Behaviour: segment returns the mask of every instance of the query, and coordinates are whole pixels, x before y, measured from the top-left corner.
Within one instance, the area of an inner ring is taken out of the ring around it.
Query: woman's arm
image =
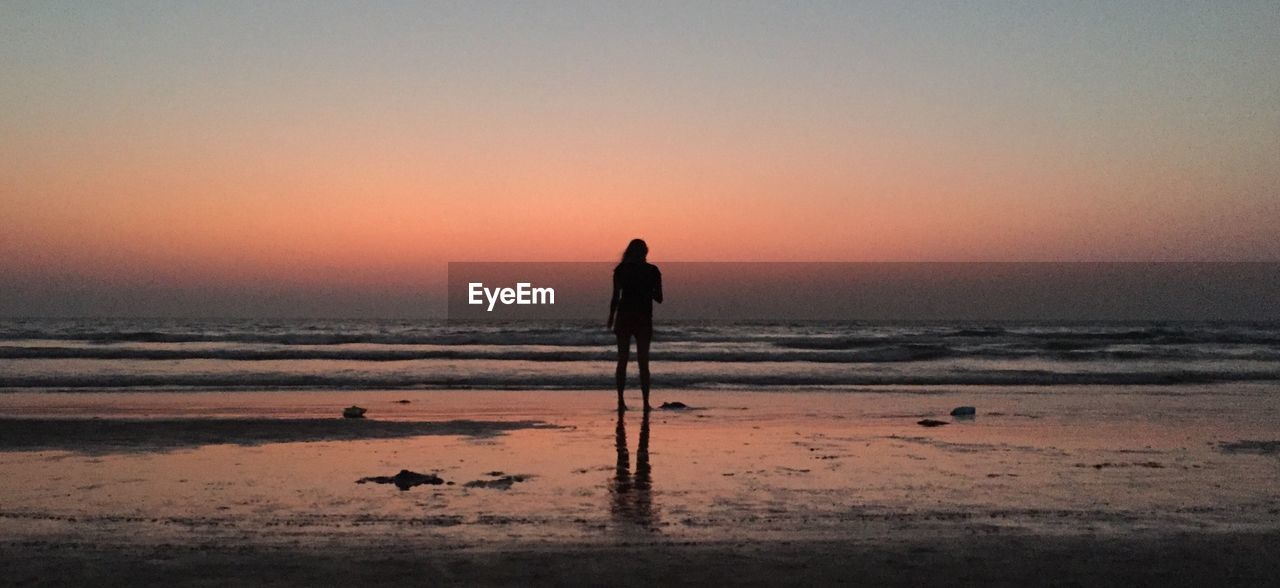
[[[661,274],[655,265],[654,270],[656,278],[653,293],[653,300],[659,303],[663,303],[663,294],[662,287]]]
[[[607,328],[612,329],[618,304],[619,304],[621,288],[620,287],[616,270],[613,276],[613,286],[609,314],[607,322]]]

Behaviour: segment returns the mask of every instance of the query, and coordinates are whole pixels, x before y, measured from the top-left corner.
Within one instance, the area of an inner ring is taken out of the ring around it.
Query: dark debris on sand
[[[1234,442],[1225,442],[1220,444],[1220,448],[1223,452],[1228,453],[1271,454],[1275,454],[1280,453],[1280,441],[1270,440],[1271,441],[1253,440],[1242,440]]]
[[[400,491],[405,491],[415,486],[426,484],[435,485],[445,484],[445,480],[434,474],[423,474],[406,470],[402,470],[394,476],[379,476],[362,478],[356,481],[357,484],[364,484],[370,482],[380,484],[394,484]]]
[[[950,424],[945,421],[936,420],[932,419],[924,419],[917,422],[918,425],[925,427],[935,427],[942,426]]]
[[[475,480],[465,483],[463,487],[470,488],[486,488],[502,490],[509,490],[515,483],[525,481],[531,477],[526,475],[502,475],[502,472],[491,472],[486,475],[494,475],[501,476],[491,480]]]
[[[1092,467],[1096,469],[1120,468],[1137,467],[1153,469],[1162,469],[1166,466],[1161,463],[1153,461],[1135,462],[1125,463],[1105,462],[1092,464],[1080,463],[1075,464],[1075,467]]]

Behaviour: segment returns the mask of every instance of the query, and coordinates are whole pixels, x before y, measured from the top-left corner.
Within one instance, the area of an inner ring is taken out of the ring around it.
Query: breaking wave
[[[475,324],[429,321],[299,320],[295,321],[98,319],[94,320],[0,320],[0,387],[11,389],[228,389],[315,388],[319,389],[434,388],[610,388],[615,340],[600,324],[582,322]],[[1151,385],[1280,380],[1280,323],[990,323],[968,322],[906,323],[812,322],[709,323],[664,323],[655,336],[652,359],[662,367],[660,385],[680,387],[775,387],[889,385]]]

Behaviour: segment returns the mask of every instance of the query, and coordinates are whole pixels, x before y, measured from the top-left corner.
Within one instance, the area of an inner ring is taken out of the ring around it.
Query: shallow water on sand
[[[1280,404],[1274,385],[1178,386],[1177,390],[1107,387],[1105,391],[1058,385],[1053,391],[973,388],[805,392],[662,391],[655,400],[683,400],[690,410],[616,413],[608,392],[425,391],[4,394],[0,399],[0,416],[37,420],[98,418],[103,431],[72,439],[57,433],[58,422],[30,429],[37,438],[0,446],[0,511],[7,539],[168,542],[251,542],[321,544],[333,541],[388,541],[459,547],[508,542],[801,539],[834,537],[875,540],[918,533],[1049,533],[1280,529],[1280,460],[1273,445],[1230,445],[1242,441],[1273,441]],[[390,484],[356,483],[362,477],[394,475],[402,469],[438,475],[449,484],[421,485],[402,491]],[[382,438],[358,438],[382,421],[448,423],[449,427],[393,430]],[[299,435],[254,436],[259,418],[298,423]],[[334,418],[352,402],[370,409],[365,422]],[[947,412],[959,405],[977,406],[976,419],[952,419]],[[137,418],[156,425],[139,439],[125,435]],[[507,489],[466,485],[516,475]],[[951,423],[931,429],[915,424],[925,416]],[[210,418],[228,419],[210,430]]]

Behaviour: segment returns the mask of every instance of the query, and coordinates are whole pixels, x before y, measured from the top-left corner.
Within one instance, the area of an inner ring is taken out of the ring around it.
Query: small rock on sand
[[[402,400],[398,400],[394,401],[395,403],[400,404],[410,404],[411,402],[410,400],[404,399],[400,399]]]
[[[371,482],[381,484],[394,484],[399,490],[404,491],[415,486],[424,484],[439,485],[446,482],[435,474],[423,474],[406,470],[402,470],[394,476],[379,476],[362,478],[356,481],[357,484],[363,484]]]
[[[918,425],[926,427],[936,427],[945,425],[949,424],[948,422],[931,419],[924,419],[917,422]]]
[[[343,414],[344,418],[363,418],[368,409],[353,405],[353,406],[344,409]]]
[[[677,401],[673,402],[665,402],[661,404],[659,408],[665,410],[681,410],[689,408],[685,403]]]
[[[950,414],[952,416],[976,416],[976,408],[972,406],[961,406],[953,409]]]

